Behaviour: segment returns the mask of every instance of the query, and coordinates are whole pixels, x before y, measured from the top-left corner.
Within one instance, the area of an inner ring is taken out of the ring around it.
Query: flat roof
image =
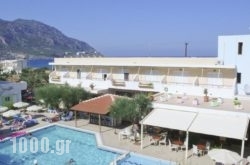
[[[84,66],[82,65],[89,66],[133,66],[140,67],[138,66],[145,67],[182,67],[201,68],[220,68],[231,69],[235,69],[235,65],[222,65],[218,59],[213,57],[209,58],[190,57],[180,58],[158,57],[123,57],[119,58],[107,57],[93,57],[91,58],[83,57],[81,58],[56,58],[55,57],[54,62],[50,62],[49,65],[55,65],[73,66],[71,65],[80,66]]]

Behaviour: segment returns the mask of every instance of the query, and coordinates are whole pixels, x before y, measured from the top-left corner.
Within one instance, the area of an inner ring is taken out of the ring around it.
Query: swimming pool
[[[176,163],[145,156],[133,153],[126,154],[122,151],[117,149],[102,146],[100,140],[96,134],[91,132],[83,132],[83,131],[66,127],[59,125],[53,125],[44,128],[33,131],[31,136],[24,136],[16,138],[16,143],[14,146],[13,141],[8,140],[0,143],[0,165],[33,165],[34,161],[38,161],[38,165],[67,165],[67,164],[71,158],[75,161],[72,165],[110,165],[111,162],[116,162],[117,165],[175,165]],[[65,142],[70,140],[70,144],[68,146],[68,153],[66,153],[67,146],[65,143],[61,143],[61,150],[59,149],[57,144],[58,140]],[[34,152],[34,143],[32,143],[33,139],[38,139],[38,148],[37,152]],[[25,153],[23,147],[25,143],[24,143],[23,139],[27,140],[27,150]],[[46,146],[46,144],[48,148],[47,152],[44,152],[44,148],[41,146]],[[13,146],[17,147],[16,148],[16,153],[13,153]],[[50,141],[46,141],[45,137],[46,138]]]
[[[25,137],[20,137],[16,139],[16,153],[13,153],[13,142],[8,140],[4,142],[0,143],[0,165],[33,165],[36,159],[39,165],[62,165],[66,164],[71,158],[75,161],[77,165],[109,165],[110,162],[114,160],[114,158],[120,155],[120,153],[102,149],[98,148],[96,141],[95,134],[74,130],[67,128],[59,126],[51,126],[32,132],[32,137],[38,138],[38,143],[42,144],[43,138],[45,137],[49,139],[49,151],[46,153],[44,153],[42,147],[38,147],[38,152],[33,153],[34,150],[31,150],[31,145],[34,143],[27,143],[27,152],[22,153],[23,151],[22,144],[20,147],[18,143],[23,143],[20,139]],[[71,140],[68,150],[70,152],[61,154],[58,146],[57,148],[56,141],[59,140]]]
[[[140,155],[141,154],[137,154],[130,152],[132,153],[127,154],[123,156],[124,155],[120,156],[123,158],[117,161],[117,165],[133,165],[131,164],[136,165],[176,165],[176,163],[174,162],[169,161],[165,160],[158,159],[146,156]]]

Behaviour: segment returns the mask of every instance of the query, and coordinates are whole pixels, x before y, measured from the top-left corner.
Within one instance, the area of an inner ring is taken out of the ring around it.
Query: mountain
[[[70,55],[71,56],[76,54],[76,52],[80,52],[83,54],[96,54],[97,51],[95,49],[85,42],[70,38],[66,36],[61,32],[55,28],[40,22],[32,20],[27,20],[19,19],[12,21],[6,21],[0,19],[0,57],[4,58],[13,57],[20,55],[35,57],[50,57]]]

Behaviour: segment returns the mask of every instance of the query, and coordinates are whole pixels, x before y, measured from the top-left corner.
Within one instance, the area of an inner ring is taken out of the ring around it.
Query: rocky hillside
[[[96,50],[85,42],[80,41],[66,36],[61,32],[55,28],[34,20],[28,20],[18,19],[14,21],[6,21],[0,19],[0,57],[3,58],[19,55],[37,56],[42,57],[40,56],[50,57],[70,55],[70,56],[75,55],[76,52],[82,52],[88,54],[95,54]]]

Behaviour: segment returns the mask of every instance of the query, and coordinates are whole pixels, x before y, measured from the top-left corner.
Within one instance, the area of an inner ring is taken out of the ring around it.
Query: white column
[[[101,115],[99,113],[99,132],[101,132]]]
[[[244,156],[244,151],[245,139],[242,139],[241,154],[242,159]]]
[[[77,114],[75,110],[75,127],[77,127],[77,121],[76,114]]]
[[[188,152],[189,138],[189,132],[187,130],[186,135],[186,146],[185,157],[185,161],[187,161],[188,156]]]
[[[141,149],[143,149],[143,124],[141,124]]]

